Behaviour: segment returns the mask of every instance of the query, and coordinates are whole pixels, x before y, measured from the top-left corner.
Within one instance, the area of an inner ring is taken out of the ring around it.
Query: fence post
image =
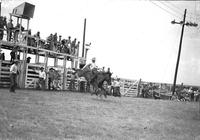
[[[2,60],[0,60],[0,82],[1,80],[1,72],[2,64]]]
[[[137,97],[139,97],[140,93],[140,89],[141,79],[139,79],[137,86]]]
[[[64,69],[63,76],[63,90],[67,89],[65,88],[66,84],[66,80],[67,82],[66,78],[67,74],[66,73],[66,64],[67,60],[66,56],[64,56],[63,65]]]

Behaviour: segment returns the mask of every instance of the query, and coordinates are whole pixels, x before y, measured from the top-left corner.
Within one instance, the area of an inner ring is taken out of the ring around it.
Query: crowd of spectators
[[[141,92],[140,96],[144,98],[149,98],[160,99],[162,98],[160,93],[162,92],[160,91],[166,91],[161,95],[164,96],[166,94],[170,94],[170,99],[180,101],[199,101],[200,99],[200,88],[197,87],[185,86],[182,85],[176,86],[174,95],[172,95],[173,86],[169,86],[172,88],[165,86],[166,89],[162,89],[162,86],[157,85],[152,83],[148,83],[146,84],[142,84],[141,87]]]
[[[2,40],[4,36],[5,31],[7,35],[7,41],[12,41],[16,42],[20,41],[18,39],[20,31],[20,25],[18,22],[14,27],[13,21],[14,20],[10,19],[9,20],[7,23],[7,18],[5,17],[0,16],[0,40]],[[22,26],[21,25],[21,30],[22,32],[25,31],[24,27]]]
[[[182,86],[177,86],[175,92],[175,96],[174,94],[173,98],[179,101],[199,101],[200,99],[200,88],[196,87],[185,86],[181,85]]]
[[[72,39],[71,36],[68,36],[68,38],[62,38],[62,36],[57,34],[58,33],[51,34],[45,39],[47,40],[41,39],[39,30],[36,34],[34,34],[32,35],[31,29],[27,30],[26,31],[22,25],[21,28],[22,35],[19,35],[20,31],[20,25],[18,22],[15,27],[12,19],[8,19],[10,20],[7,22],[7,18],[1,16],[0,19],[0,40],[3,40],[4,35],[6,32],[7,36],[7,41],[18,42],[22,41],[23,42],[27,42],[27,44],[28,46],[37,47],[54,51],[59,53],[63,53],[68,54],[74,56],[78,56],[79,54],[79,50],[80,40],[79,42],[76,38]],[[28,52],[31,53],[36,53],[36,50],[34,49],[29,49]],[[70,60],[70,57],[68,57],[68,60]]]

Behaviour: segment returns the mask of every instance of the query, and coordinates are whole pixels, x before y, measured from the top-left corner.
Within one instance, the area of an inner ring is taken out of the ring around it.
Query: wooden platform
[[[21,53],[24,49],[28,49],[37,50],[37,54],[40,56],[45,56],[45,53],[49,54],[48,55],[48,57],[53,58],[65,59],[64,58],[64,57],[68,57],[76,59],[80,59],[80,61],[85,61],[85,58],[79,57],[78,57],[64,53],[61,53],[50,50],[45,49],[41,48],[31,47],[33,46],[27,46],[26,44],[22,43],[15,42],[17,43],[5,41],[1,40],[0,43],[0,48],[10,50],[12,50],[14,46],[19,46],[20,48],[19,52],[20,51]],[[33,53],[28,53],[31,54],[35,54]]]

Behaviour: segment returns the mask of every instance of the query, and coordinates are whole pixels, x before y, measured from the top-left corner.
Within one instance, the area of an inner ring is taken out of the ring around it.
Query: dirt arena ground
[[[7,89],[0,89],[0,139],[16,140],[20,139],[29,140],[52,140],[56,139],[61,140],[67,139],[100,140],[177,140],[200,140],[200,122],[199,103],[170,101],[123,97],[112,97],[108,96],[108,98],[102,100],[96,97],[86,93],[58,92],[54,92],[26,90],[19,90],[15,93],[9,93]]]

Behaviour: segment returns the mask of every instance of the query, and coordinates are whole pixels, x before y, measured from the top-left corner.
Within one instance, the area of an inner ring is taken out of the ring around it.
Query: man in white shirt
[[[94,58],[96,57],[92,58],[92,62],[86,65],[81,69],[84,71],[86,72],[84,73],[90,73],[90,77],[91,75],[90,80],[89,82],[88,80],[89,84],[92,80],[93,82],[96,77],[98,72],[98,68],[95,63],[96,62],[96,58]]]
[[[120,78],[115,78],[114,85],[113,96],[117,96],[121,97],[120,88]]]
[[[17,84],[16,80],[18,72],[18,60],[15,60],[13,64],[12,66],[11,64],[10,71],[10,92],[15,92],[15,91]]]
[[[85,68],[89,68],[90,70],[97,69],[97,67],[95,63],[96,62],[96,58],[94,58],[96,57],[92,58],[92,62],[86,65],[82,68],[84,71]]]
[[[39,73],[39,79],[37,83],[37,88],[39,88],[43,90],[45,89],[45,86],[46,74],[43,67],[42,68],[41,66],[40,71],[35,71]]]

